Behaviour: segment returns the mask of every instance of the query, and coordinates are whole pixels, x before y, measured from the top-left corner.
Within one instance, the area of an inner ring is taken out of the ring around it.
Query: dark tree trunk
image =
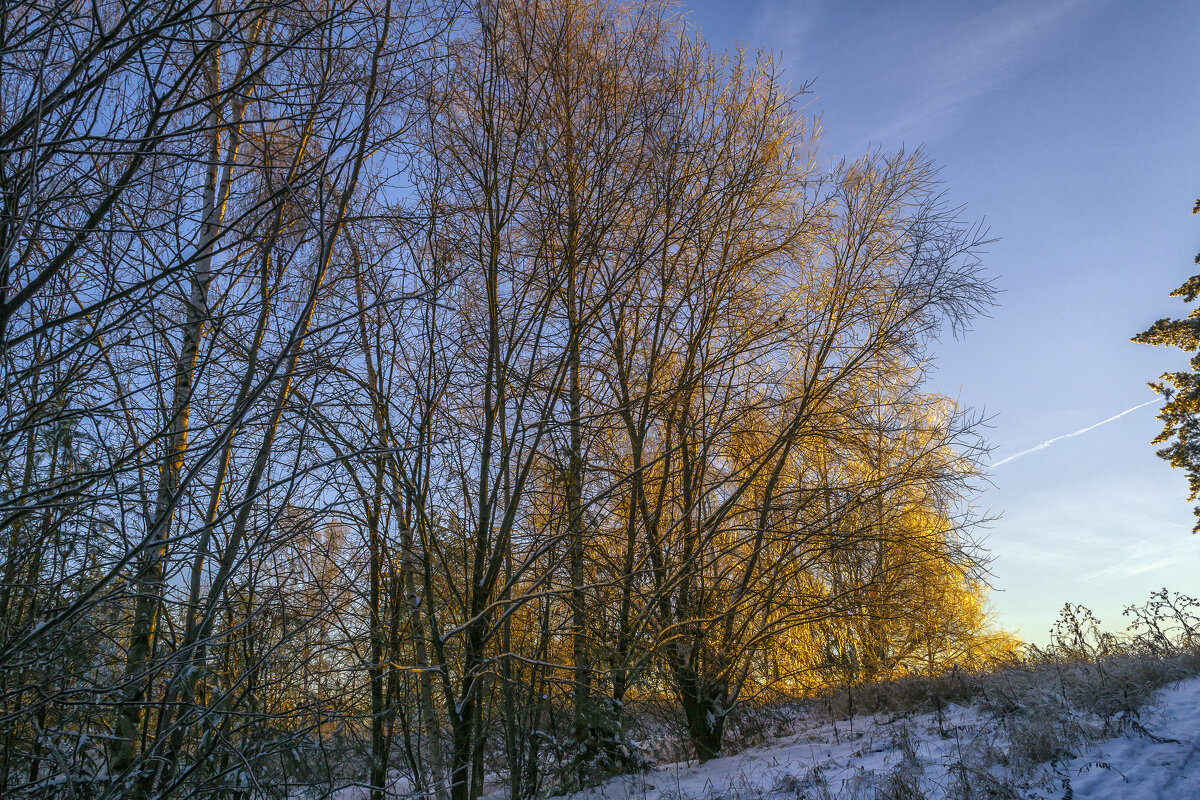
[[[685,714],[689,737],[700,763],[722,755],[724,726],[728,710],[728,686],[723,682],[706,681],[686,667],[676,667],[674,671],[681,704]]]

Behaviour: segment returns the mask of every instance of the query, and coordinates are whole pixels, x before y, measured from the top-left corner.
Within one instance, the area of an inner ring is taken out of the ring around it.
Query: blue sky
[[[778,54],[794,87],[813,81],[806,108],[823,119],[819,158],[858,154],[868,147],[923,147],[940,165],[950,201],[965,204],[967,218],[984,220],[996,238],[984,258],[1001,291],[998,307],[963,338],[942,343],[931,387],[989,414],[993,463],[1156,398],[1145,382],[1186,364],[1186,355],[1127,341],[1157,318],[1185,314],[1188,306],[1166,295],[1196,269],[1191,262],[1200,247],[1200,218],[1189,215],[1200,186],[1200,3],[1039,0],[1000,2],[854,2],[850,0],[694,0],[683,5],[708,40],[719,47],[763,48]],[[1185,477],[1154,456],[1157,402],[1098,427],[994,467],[991,486],[977,501],[983,509],[1003,514],[986,535],[993,557],[993,598],[1001,623],[1032,641],[1042,641],[1064,602],[1083,603],[1111,627],[1122,626],[1121,609],[1163,586],[1200,595],[1200,537],[1193,536]]]

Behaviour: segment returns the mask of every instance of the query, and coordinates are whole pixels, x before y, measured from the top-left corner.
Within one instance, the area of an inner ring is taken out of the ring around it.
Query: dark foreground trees
[[[20,5],[0,18],[0,729],[0,795],[39,797],[277,796],[360,784],[375,798],[406,788],[466,800],[500,774],[514,798],[585,783],[638,762],[622,732],[629,703],[673,696],[701,759],[720,753],[725,716],[743,698],[774,687],[803,687],[845,665],[858,676],[947,663],[981,636],[968,500],[976,443],[960,410],[920,389],[931,342],[991,301],[975,256],[981,234],[940,203],[934,171],[923,154],[872,154],[828,168],[812,160],[814,134],[769,58],[711,52],[666,4],[314,2]],[[946,614],[913,614],[941,602]]]

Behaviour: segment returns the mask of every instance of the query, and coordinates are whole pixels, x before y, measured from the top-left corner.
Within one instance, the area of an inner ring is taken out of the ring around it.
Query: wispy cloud
[[[1066,51],[1085,17],[1093,15],[1105,4],[1103,0],[1008,0],[973,13],[939,4],[882,4],[866,14],[818,0],[762,0],[749,27],[755,40],[783,53],[793,66],[802,67],[792,77],[817,78],[816,91],[822,95],[830,86],[857,94],[865,106],[857,111],[858,141],[847,153],[859,152],[869,146],[929,142],[950,132],[975,104],[1044,62]],[[845,108],[846,98],[833,98]],[[877,53],[887,53],[886,61],[879,60]]]
[[[1010,82],[1024,72],[1062,50],[1062,44],[1056,41],[1084,12],[1097,6],[1084,0],[1059,0],[1055,2],[1034,2],[1014,0],[980,13],[960,24],[946,36],[947,44],[941,48],[932,48],[927,57],[914,66],[913,82],[921,87],[915,95],[904,98],[906,109],[879,127],[868,137],[871,142],[880,142],[941,126],[964,111],[967,106]]]
[[[1153,399],[1132,407],[1101,421],[1076,431],[1051,438],[1035,446],[1007,457],[993,464],[993,468],[998,467],[1019,458],[1046,448],[1059,441],[1079,436],[1103,425],[1107,424],[1148,405],[1158,402],[1158,399]]]
[[[813,29],[820,10],[820,3],[773,0],[766,0],[757,6],[754,18],[751,22],[750,29],[754,42],[766,42],[771,47],[785,50],[802,49],[805,39]]]
[[[1174,556],[1168,556],[1151,561],[1147,561],[1141,557],[1130,558],[1113,565],[1083,575],[1079,580],[1084,583],[1099,580],[1123,580],[1172,565],[1178,563],[1179,559]]]

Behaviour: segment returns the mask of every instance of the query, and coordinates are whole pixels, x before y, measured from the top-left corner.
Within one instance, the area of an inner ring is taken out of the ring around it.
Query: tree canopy
[[[1163,430],[1151,441],[1155,444],[1167,444],[1156,453],[1171,465],[1186,472],[1189,485],[1188,500],[1195,500],[1200,494],[1200,307],[1196,307],[1184,318],[1163,318],[1132,338],[1133,342],[1177,348],[1194,354],[1190,360],[1190,371],[1165,372],[1157,382],[1148,384],[1166,399],[1158,416],[1163,423]],[[1181,298],[1185,303],[1193,303],[1200,294],[1200,274],[1190,277],[1169,296]],[[1200,532],[1200,505],[1193,510],[1198,520],[1192,532]],[[1200,200],[1196,200],[1192,214],[1200,213]],[[1200,265],[1200,253],[1193,262]]]
[[[667,0],[421,2],[401,0],[97,0],[92,3],[28,3],[0,15],[0,714],[0,797],[331,796],[353,785],[381,800],[399,783],[439,800],[476,800],[489,780],[504,780],[512,800],[570,790],[639,763],[629,729],[638,708],[667,708],[702,759],[722,753],[725,721],[738,703],[776,691],[946,668],[999,650],[987,619],[973,499],[982,448],[973,414],[924,386],[939,332],[963,327],[994,295],[979,255],[986,233],[944,200],[936,167],[926,152],[873,152],[817,163],[818,127],[769,55],[714,51]]]

